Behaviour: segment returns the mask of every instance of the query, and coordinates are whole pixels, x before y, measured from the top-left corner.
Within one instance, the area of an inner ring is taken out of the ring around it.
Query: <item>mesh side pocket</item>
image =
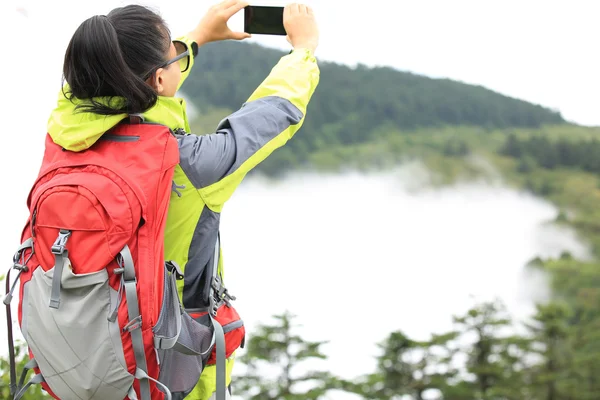
[[[160,367],[159,381],[169,388],[172,394],[181,394],[185,397],[196,385],[211,353],[213,346],[212,342],[214,329],[209,320],[200,319],[195,320],[188,313],[183,311],[178,295],[175,275],[169,272],[165,265],[163,302],[157,323],[153,328],[155,339],[171,340],[177,339],[175,345],[171,348],[157,348]],[[181,318],[181,329],[178,336],[178,318]],[[162,340],[157,340],[158,344]]]
[[[214,329],[211,324],[209,319],[206,319],[208,323],[202,323],[204,320],[194,320],[188,313],[184,313],[182,317],[182,329],[177,343],[197,353],[202,353],[204,358],[208,358],[212,345],[212,340]]]
[[[182,316],[182,328],[175,348],[164,350],[158,350],[160,365],[160,371],[159,380],[169,388],[173,394],[178,393],[189,394],[198,382],[201,374],[211,353],[213,346],[212,340],[213,336],[213,330],[212,326],[202,324],[196,321],[188,314],[184,313]],[[182,347],[201,355],[192,355],[184,354],[178,351]]]
[[[153,332],[156,338],[167,339],[174,339],[177,335],[177,318],[181,311],[176,285],[175,278],[174,276],[169,274],[167,269],[165,266],[164,277],[164,282],[163,301],[157,323],[153,328]]]

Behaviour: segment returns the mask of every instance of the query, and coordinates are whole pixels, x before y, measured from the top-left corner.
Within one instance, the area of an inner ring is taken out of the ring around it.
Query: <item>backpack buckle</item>
[[[219,276],[215,276],[213,280],[212,286],[213,292],[213,297],[216,308],[220,307],[224,303],[231,307],[230,301],[235,301],[236,297],[230,294],[229,293],[227,288],[223,285],[221,280]]]
[[[174,261],[168,261],[164,264],[169,272],[175,275],[176,279],[176,280],[180,280],[184,279],[184,275],[183,272],[178,264]]]
[[[66,249],[65,247],[69,238],[71,234],[71,231],[63,229],[61,229],[57,238],[51,248],[52,253],[56,255],[60,255],[64,253]]]

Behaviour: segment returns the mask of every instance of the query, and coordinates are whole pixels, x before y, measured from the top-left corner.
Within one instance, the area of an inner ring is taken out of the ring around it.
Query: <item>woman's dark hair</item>
[[[77,105],[77,110],[106,115],[126,113],[130,114],[141,113],[154,106],[157,100],[157,92],[144,81],[161,64],[165,62],[170,46],[170,33],[163,18],[147,8],[137,5],[130,5],[112,10],[107,16],[94,16],[83,22],[75,32],[66,50],[63,69],[64,78],[71,88],[64,94],[70,99],[88,100]],[[107,104],[103,104],[93,98],[102,96],[111,98]]]

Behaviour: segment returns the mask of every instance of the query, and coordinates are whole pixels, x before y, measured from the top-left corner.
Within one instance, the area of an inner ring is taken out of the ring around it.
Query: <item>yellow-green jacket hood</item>
[[[70,100],[60,91],[57,107],[51,113],[48,123],[47,129],[54,142],[64,148],[71,151],[82,151],[93,145],[104,133],[112,128],[127,116],[127,114],[121,114],[105,116],[89,112],[78,112],[75,107],[83,101],[75,99]],[[156,105],[143,114],[145,121],[167,125],[171,129],[181,128],[190,131],[185,110],[186,106],[184,99],[159,96]],[[97,100],[105,103],[109,98],[98,98]]]

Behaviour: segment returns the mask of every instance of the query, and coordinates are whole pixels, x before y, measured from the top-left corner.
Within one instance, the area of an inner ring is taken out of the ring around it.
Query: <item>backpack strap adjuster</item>
[[[56,255],[61,255],[65,252],[66,248],[65,246],[66,246],[68,240],[71,235],[71,231],[63,229],[61,229],[57,238],[51,248],[52,253]]]
[[[123,327],[123,331],[125,332],[125,331],[130,333],[135,330],[141,328],[142,324],[142,319],[141,315],[138,315],[138,316],[131,320]]]

